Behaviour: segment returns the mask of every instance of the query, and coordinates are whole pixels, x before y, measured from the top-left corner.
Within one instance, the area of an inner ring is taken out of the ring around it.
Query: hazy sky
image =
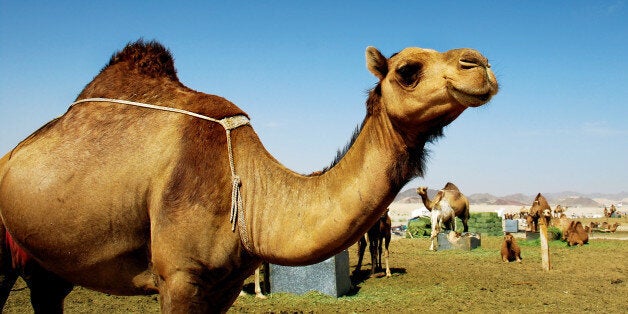
[[[529,194],[565,191],[614,193],[628,190],[628,4],[624,1],[390,1],[367,4],[362,1],[79,1],[0,1],[0,151],[4,154],[44,123],[61,114],[116,51],[139,38],[159,40],[172,51],[180,80],[192,89],[225,97],[246,111],[266,147],[281,163],[298,172],[308,173],[327,166],[365,116],[366,91],[376,85],[376,78],[365,68],[364,49],[371,44],[387,56],[413,45],[443,51],[460,47],[476,48],[489,58],[502,88],[487,107],[466,111],[444,131],[446,136],[432,146],[426,177],[413,180],[406,188],[424,185],[437,189],[452,180],[467,194],[485,192],[501,196],[518,192]]]

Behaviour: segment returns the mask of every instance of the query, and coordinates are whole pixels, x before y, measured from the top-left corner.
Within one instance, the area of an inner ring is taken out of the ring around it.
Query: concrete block
[[[504,232],[507,232],[514,233],[518,232],[518,220],[513,220],[508,219],[504,220]]]
[[[349,255],[347,250],[346,250],[322,262],[316,264],[305,266],[283,266],[274,264],[270,264],[270,275],[271,293],[284,292],[299,294],[303,294],[312,291],[317,291],[331,296],[338,297],[343,295],[349,292],[351,286],[349,270]]]

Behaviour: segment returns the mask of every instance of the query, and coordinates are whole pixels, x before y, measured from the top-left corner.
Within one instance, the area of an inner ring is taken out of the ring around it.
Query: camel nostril
[[[488,67],[488,60],[482,55],[478,52],[474,50],[467,50],[460,56],[459,63],[462,69],[471,69],[477,67]]]
[[[460,59],[459,62],[460,66],[465,70],[474,68],[480,66],[479,62],[476,61],[478,60],[464,59]]]

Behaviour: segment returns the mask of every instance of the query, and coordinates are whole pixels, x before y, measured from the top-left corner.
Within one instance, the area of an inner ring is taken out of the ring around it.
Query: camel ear
[[[373,73],[380,81],[387,75],[388,69],[388,64],[387,60],[375,47],[369,46],[366,50],[366,61],[367,67],[371,73]]]

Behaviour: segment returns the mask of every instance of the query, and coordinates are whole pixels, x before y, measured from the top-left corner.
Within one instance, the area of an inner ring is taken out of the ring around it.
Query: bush
[[[500,217],[496,213],[492,212],[484,212],[482,213],[471,213],[469,221],[469,231],[471,232],[497,236],[503,234],[502,221]]]
[[[406,237],[417,237],[430,236],[431,232],[431,221],[429,217],[419,217],[409,220],[408,223]]]
[[[548,240],[561,240],[562,238],[562,232],[559,227],[551,226],[549,227],[548,228]]]

